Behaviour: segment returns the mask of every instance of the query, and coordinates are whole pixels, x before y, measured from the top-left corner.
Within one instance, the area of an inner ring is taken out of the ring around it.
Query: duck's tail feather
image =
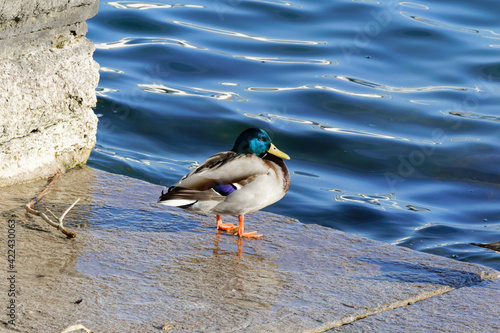
[[[202,191],[196,190],[180,187],[170,187],[166,193],[162,192],[158,202],[165,205],[172,206],[182,207],[191,205],[198,201],[222,201],[226,198],[211,189]]]

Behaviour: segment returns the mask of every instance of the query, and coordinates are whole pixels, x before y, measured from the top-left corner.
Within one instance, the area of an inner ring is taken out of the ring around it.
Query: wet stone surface
[[[46,182],[40,181],[6,188],[2,194],[1,235],[7,235],[7,220],[16,220],[17,259],[17,291],[16,326],[11,330],[58,332],[73,324],[81,324],[95,332],[160,332],[162,327],[172,332],[202,331],[207,332],[320,332],[381,312],[403,311],[410,304],[423,300],[428,301],[480,286],[487,280],[500,277],[497,271],[479,265],[460,262],[426,254],[314,225],[306,225],[286,217],[263,212],[246,215],[247,228],[265,234],[260,240],[238,240],[235,236],[215,231],[215,216],[203,216],[155,204],[162,187],[141,181],[84,167],[64,174],[48,195],[36,207],[40,210],[47,206],[59,216],[78,196],[83,200],[66,216],[67,227],[77,232],[77,238],[69,240],[38,218],[25,215],[23,205],[42,190]],[[6,279],[2,278],[0,288],[6,291]],[[225,221],[236,221],[235,217],[225,217]],[[1,326],[5,327],[6,318],[3,314]]]
[[[344,333],[377,332],[391,333],[402,332],[466,332],[487,333],[500,331],[500,320],[496,314],[500,313],[500,304],[497,300],[500,296],[500,279],[492,279],[467,288],[463,288],[441,295],[427,299],[412,305],[380,313],[328,331],[328,333]]]

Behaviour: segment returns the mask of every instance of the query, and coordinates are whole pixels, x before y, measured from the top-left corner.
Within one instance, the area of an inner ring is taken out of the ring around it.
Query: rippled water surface
[[[174,2],[150,2],[124,1],[100,2],[99,15],[88,21],[89,37],[96,45],[95,58],[101,65],[96,112],[100,118],[97,144],[89,162],[91,166],[168,186],[212,154],[231,148],[237,135],[247,127],[262,127],[271,135],[275,144],[293,158],[287,163],[292,174],[292,186],[286,197],[266,210],[296,218],[305,223],[315,223],[399,245],[460,260],[479,263],[500,269],[500,253],[472,246],[467,243],[500,241],[499,185],[500,181],[500,7],[496,1],[427,1],[409,2],[360,0],[320,1],[244,0],[212,1],[181,0]]]

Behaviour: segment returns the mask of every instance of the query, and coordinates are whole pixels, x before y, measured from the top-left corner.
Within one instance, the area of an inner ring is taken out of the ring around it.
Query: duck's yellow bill
[[[271,145],[267,152],[278,157],[279,157],[283,159],[289,160],[290,158],[287,154],[279,150],[275,145],[271,143]]]

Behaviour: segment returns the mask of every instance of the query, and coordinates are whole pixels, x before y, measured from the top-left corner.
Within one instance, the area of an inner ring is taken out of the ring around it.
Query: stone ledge
[[[485,288],[492,294],[482,293],[481,307],[490,302],[497,302],[498,289],[483,281],[500,278],[500,273],[484,266],[456,261],[403,248],[314,225],[304,225],[294,219],[263,212],[247,215],[248,228],[265,234],[262,240],[239,240],[234,236],[215,231],[215,217],[198,215],[164,207],[155,203],[162,187],[137,180],[84,167],[64,174],[56,186],[40,203],[39,209],[48,206],[58,215],[79,196],[82,202],[65,218],[79,235],[73,240],[68,240],[39,221],[24,215],[22,205],[43,188],[43,181],[3,188],[5,206],[2,219],[16,219],[19,250],[18,270],[22,288],[19,301],[17,328],[23,331],[44,331],[59,332],[71,324],[80,323],[95,332],[157,332],[163,324],[173,332],[200,331],[234,332],[319,332],[347,324],[411,309],[442,298],[441,306],[453,306],[456,316],[474,316],[468,310],[473,289]],[[431,331],[439,331],[441,323],[427,322]],[[413,320],[426,322],[426,311]],[[5,234],[6,223],[1,223],[0,234]],[[464,293],[457,297],[446,300],[454,293]],[[349,324],[338,329],[349,329]],[[390,332],[391,327],[380,329]]]
[[[0,0],[0,39],[5,39],[16,36],[23,35],[42,30],[50,29],[74,24],[76,22],[82,22],[96,15],[98,10],[98,1],[92,0],[75,0],[71,1],[65,0],[59,0],[45,1],[41,0],[21,1],[12,1]]]
[[[75,165],[85,163],[94,144],[97,128],[97,119],[92,109],[96,104],[95,89],[99,81],[98,65],[92,58],[95,47],[85,36],[87,29],[85,20],[97,14],[99,1],[95,0],[32,0],[15,2],[0,0],[0,187],[50,176],[56,170]]]
[[[48,127],[75,117],[94,119],[93,130],[96,126],[97,120],[91,109],[96,103],[95,87],[98,83],[98,66],[91,56],[94,50],[94,44],[85,38],[75,39],[67,41],[63,48],[44,50],[13,61],[0,61],[0,114],[5,116],[0,118],[0,131],[2,135],[0,139],[0,145],[12,139],[24,137],[35,131]]]
[[[4,183],[11,184],[34,179],[33,175],[54,175],[61,167],[68,169],[80,164],[85,164],[91,152],[91,148],[95,143],[95,138],[88,135],[88,127],[95,128],[97,124],[92,118],[85,120],[81,118],[72,118],[55,124],[50,126],[40,127],[25,137],[11,139],[10,141],[0,146],[0,158],[2,162],[0,165],[0,173],[2,177],[0,184]]]

